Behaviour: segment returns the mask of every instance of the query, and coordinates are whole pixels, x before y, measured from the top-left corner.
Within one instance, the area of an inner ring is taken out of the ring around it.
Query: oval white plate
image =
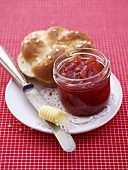
[[[118,111],[121,105],[122,101],[122,89],[120,84],[117,78],[112,74],[111,77],[111,93],[108,105],[106,109],[100,113],[94,116],[81,118],[80,117],[72,116],[70,114],[69,133],[74,134],[86,132],[97,128],[105,124],[113,118]],[[11,112],[19,121],[28,126],[31,128],[48,133],[52,133],[50,129],[49,129],[44,125],[42,120],[38,115],[37,111],[34,108],[29,102],[25,96],[22,91],[22,88],[17,85],[13,80],[12,81],[11,79],[6,88],[5,97],[6,102],[8,107]],[[39,90],[44,97],[48,102],[49,104],[59,108],[64,109],[59,100],[59,97],[56,88],[47,88],[41,85],[36,81],[35,80],[31,80],[31,81]]]

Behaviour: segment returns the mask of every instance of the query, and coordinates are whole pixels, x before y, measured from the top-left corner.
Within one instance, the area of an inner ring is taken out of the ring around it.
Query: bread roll
[[[94,45],[92,41],[89,37],[89,36],[84,33],[80,31],[70,31],[64,28],[57,26],[53,26],[55,27],[52,27],[47,30],[41,30],[33,32],[27,35],[24,39],[22,43],[22,50],[18,57],[18,60],[17,60],[19,68],[23,74],[27,76],[28,77],[37,79],[40,82],[45,85],[49,87],[54,87],[57,85],[56,84],[53,78],[53,66],[55,59],[63,53],[69,50],[73,50],[77,48],[86,48],[84,47],[94,48]]]

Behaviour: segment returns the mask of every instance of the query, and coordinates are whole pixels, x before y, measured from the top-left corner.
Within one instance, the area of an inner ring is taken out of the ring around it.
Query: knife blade
[[[14,61],[7,51],[1,46],[0,47],[0,62],[4,68],[8,71],[15,81],[21,86],[23,91],[25,95],[33,106],[37,111],[37,114],[41,106],[45,105],[49,105],[40,93],[38,89],[32,84],[27,82],[25,78],[16,65]],[[51,130],[57,139],[61,146],[63,150],[67,152],[71,152],[75,150],[76,146],[75,142],[70,134],[66,132],[67,131],[61,129],[61,128],[50,122],[43,120],[43,123],[44,121],[46,127]]]

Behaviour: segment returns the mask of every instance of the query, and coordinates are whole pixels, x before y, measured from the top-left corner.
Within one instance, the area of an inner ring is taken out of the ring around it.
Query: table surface
[[[113,119],[103,126],[90,132],[72,135],[76,143],[76,150],[71,153],[67,153],[62,150],[54,136],[54,135],[37,131],[28,127],[21,123],[12,115],[7,106],[5,100],[5,90],[10,78],[9,74],[0,66],[0,170],[46,170],[55,170],[59,169],[64,170],[68,169],[73,170],[127,170],[128,168],[128,46],[127,48],[128,40],[128,0],[121,0],[66,0],[24,0],[20,1],[14,0],[0,0],[0,44],[5,47],[14,59],[16,61],[17,57],[21,50],[21,43],[24,37],[29,33],[36,30],[45,30],[52,26],[58,25],[69,29],[70,30],[80,30],[88,34],[94,41],[96,48],[100,50],[106,54],[111,62],[111,67],[112,71],[116,76],[120,82],[123,90],[123,101],[120,109]]]

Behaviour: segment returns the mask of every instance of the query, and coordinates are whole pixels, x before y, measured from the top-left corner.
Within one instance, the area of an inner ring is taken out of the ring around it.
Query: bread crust
[[[94,46],[93,42],[88,35],[83,32],[75,30],[76,31],[69,31],[68,29],[61,27],[57,26],[53,26],[55,27],[52,27],[47,30],[41,30],[33,32],[29,34],[23,39],[21,52],[18,57],[18,65],[23,74],[27,76],[27,77],[31,77],[36,79],[41,83],[46,86],[50,87],[54,87],[57,85],[56,84],[53,78],[53,66],[54,62],[58,56],[69,50],[73,50],[79,48],[83,48],[87,47],[90,48],[94,48]]]

